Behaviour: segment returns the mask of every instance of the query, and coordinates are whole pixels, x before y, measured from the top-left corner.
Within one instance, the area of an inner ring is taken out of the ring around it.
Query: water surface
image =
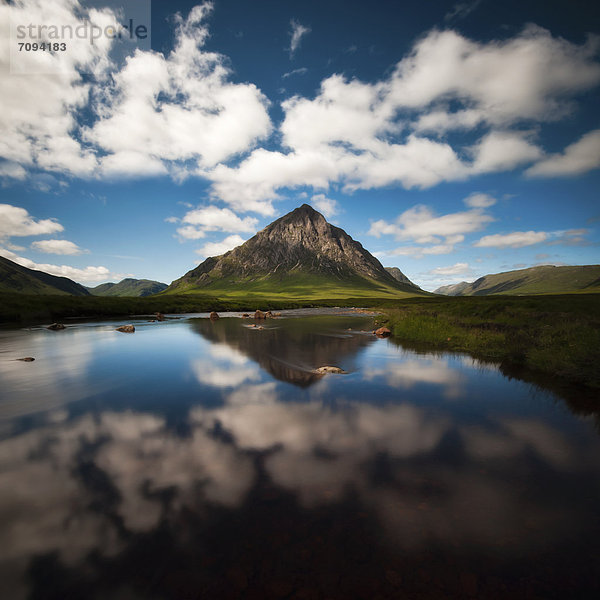
[[[185,318],[158,322],[138,319],[134,335],[115,332],[116,321],[77,323],[58,333],[39,328],[0,331],[0,596],[5,599],[360,598],[589,598],[598,592],[600,513],[600,451],[597,411],[587,416],[574,415],[562,398],[461,355],[417,353],[372,335],[372,318],[364,316],[301,315],[273,320]],[[314,369],[324,365],[340,366],[346,374],[320,376]],[[15,362],[15,358],[34,356],[35,362]]]

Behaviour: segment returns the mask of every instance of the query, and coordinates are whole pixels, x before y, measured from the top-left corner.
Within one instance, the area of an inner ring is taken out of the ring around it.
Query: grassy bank
[[[518,366],[596,388],[600,387],[600,294],[521,297],[443,297],[410,299],[386,306],[384,316],[378,320],[387,325],[397,340],[421,345],[426,349],[431,349],[468,352],[475,357],[508,365]]]
[[[396,301],[372,297],[350,298],[301,299],[295,300],[277,298],[255,297],[220,298],[197,294],[177,295],[159,295],[147,297],[108,297],[88,296],[0,294],[0,323],[31,323],[55,321],[70,318],[94,318],[152,314],[156,312],[169,313],[187,313],[215,311],[254,311],[259,308],[263,310],[275,310],[310,307],[359,306],[392,306]]]

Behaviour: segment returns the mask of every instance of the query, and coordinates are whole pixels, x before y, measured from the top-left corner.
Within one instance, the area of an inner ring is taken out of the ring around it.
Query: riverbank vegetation
[[[276,310],[295,308],[368,306],[381,312],[378,322],[391,328],[394,341],[415,345],[425,350],[466,352],[477,358],[499,363],[508,368],[520,367],[594,388],[600,388],[600,294],[569,294],[553,296],[418,297],[398,299],[366,298],[289,300],[225,299],[200,295],[160,295],[140,298],[133,297],[32,296],[17,294],[0,294],[0,322],[22,324],[45,323],[72,318],[94,318],[151,315],[156,312],[176,314],[216,311],[233,311]]]
[[[556,378],[560,378],[594,388],[600,387],[600,294],[515,297],[502,296],[472,297],[441,297],[409,299],[384,308],[384,315],[377,320],[388,326],[397,341],[417,344],[425,350],[441,350],[467,352],[475,357],[513,367],[522,367]]]

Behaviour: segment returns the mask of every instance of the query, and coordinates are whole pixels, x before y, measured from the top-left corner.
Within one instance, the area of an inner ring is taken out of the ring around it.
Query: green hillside
[[[85,287],[65,277],[59,277],[40,271],[29,269],[18,264],[3,257],[0,257],[0,291],[3,292],[36,295],[65,295],[88,296],[89,292]]]
[[[200,288],[193,282],[186,283],[183,279],[173,283],[169,289],[161,294],[185,294],[204,295],[233,300],[243,298],[261,300],[305,300],[359,298],[404,298],[425,294],[417,288],[409,288],[405,291],[375,280],[357,276],[340,279],[318,274],[302,272],[291,272],[282,276],[271,275],[241,279],[233,278],[229,280],[220,278],[205,284]]]
[[[107,283],[88,289],[91,294],[96,296],[115,297],[144,297],[159,293],[167,288],[167,284],[151,280],[143,279],[140,280],[131,278],[127,278],[117,283]]]
[[[496,295],[520,295],[578,293],[600,292],[600,265],[572,266],[558,266],[546,265],[526,269],[487,275],[468,285],[458,292],[451,293],[447,289],[458,286],[446,286],[437,289],[435,293],[467,296]]]

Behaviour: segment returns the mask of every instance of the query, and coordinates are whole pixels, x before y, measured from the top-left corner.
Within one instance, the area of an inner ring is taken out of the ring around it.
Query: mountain
[[[417,287],[417,286],[410,281],[402,272],[398,267],[384,267],[386,271],[394,277],[397,281]]]
[[[423,294],[420,289],[409,281],[400,282],[384,269],[381,263],[343,230],[328,223],[323,216],[305,203],[269,225],[243,244],[221,256],[211,257],[170,285],[166,293],[203,292],[218,296],[261,296],[273,298],[311,298],[396,297],[408,294]]]
[[[18,264],[3,257],[0,257],[0,292],[20,293],[34,295],[67,295],[86,296],[90,295],[87,289],[83,286],[65,277],[58,277],[41,271],[29,269]]]
[[[462,292],[472,284],[464,281],[459,283],[450,285],[442,286],[436,289],[434,292],[436,294],[452,296],[456,296],[463,295]]]
[[[434,293],[449,295],[471,296],[500,294],[511,295],[554,294],[573,292],[593,292],[600,293],[600,265],[572,266],[559,266],[546,265],[520,270],[510,271],[497,274],[492,274],[482,277],[460,289],[465,282],[451,286],[444,286],[437,289]]]
[[[144,279],[139,280],[137,279],[127,278],[117,283],[107,283],[88,289],[91,294],[97,296],[126,297],[144,297],[159,293],[167,288],[167,284],[155,281]]]

